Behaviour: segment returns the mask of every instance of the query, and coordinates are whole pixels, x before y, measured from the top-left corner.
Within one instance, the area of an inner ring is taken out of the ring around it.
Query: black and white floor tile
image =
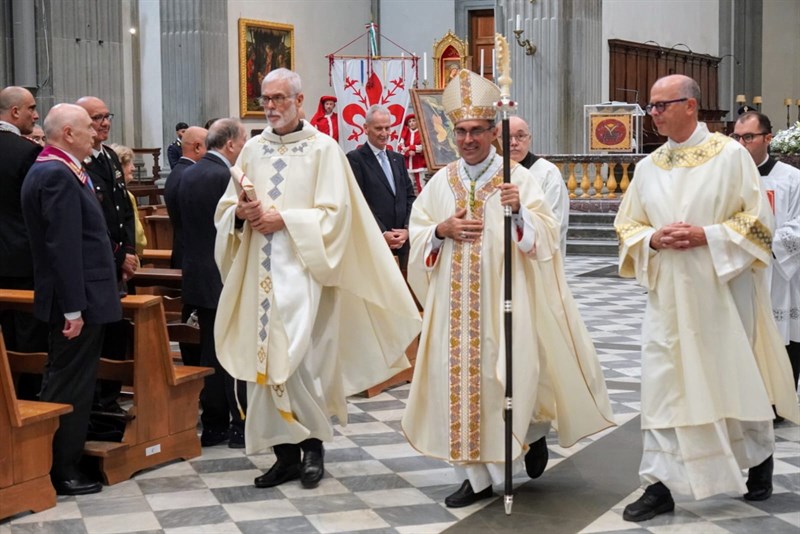
[[[641,449],[638,431],[640,372],[640,327],[646,296],[642,287],[616,276],[613,258],[569,256],[565,264],[569,282],[584,320],[594,340],[606,378],[614,412],[620,426],[583,440],[569,449],[560,448],[554,435],[548,437],[550,452],[548,471],[535,482],[522,475],[515,480],[518,488],[514,514],[503,516],[501,499],[486,500],[464,509],[447,509],[442,501],[459,483],[448,463],[423,457],[407,444],[399,426],[410,386],[396,387],[370,399],[355,396],[349,406],[350,421],[347,427],[337,427],[335,442],[326,445],[326,475],[319,487],[308,491],[294,481],[272,489],[255,489],[252,481],[275,461],[272,454],[250,456],[224,446],[206,448],[199,459],[171,464],[136,475],[134,479],[106,488],[98,495],[59,498],[57,507],[37,514],[23,514],[0,522],[0,534],[37,533],[85,533],[96,534],[161,532],[166,533],[327,533],[350,532],[417,534],[441,532],[501,532],[524,531],[601,533],[606,532],[800,532],[800,427],[785,423],[776,427],[774,497],[761,503],[746,502],[739,496],[723,496],[696,502],[678,502],[675,511],[639,525],[621,520],[622,508],[641,494],[635,469]],[[577,506],[555,514],[545,498],[533,499],[530,492],[557,493],[563,480],[567,492],[590,479],[619,481],[617,466],[598,459],[621,451],[628,463],[624,484],[616,484],[618,497],[596,494],[603,507]],[[568,513],[573,521],[568,525],[563,520]]]

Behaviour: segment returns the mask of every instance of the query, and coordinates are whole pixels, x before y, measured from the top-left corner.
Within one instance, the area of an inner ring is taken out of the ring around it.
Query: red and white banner
[[[395,151],[400,138],[402,122],[409,104],[410,92],[414,79],[413,59],[409,58],[399,59],[353,59],[335,58],[333,62],[332,77],[331,81],[338,101],[339,131],[340,146],[346,153],[365,143],[367,138],[364,126],[366,112],[373,105],[378,104],[387,107],[393,118],[388,146]]]

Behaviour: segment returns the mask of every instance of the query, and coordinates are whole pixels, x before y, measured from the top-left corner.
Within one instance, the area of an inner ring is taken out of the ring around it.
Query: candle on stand
[[[423,57],[423,79],[425,84],[427,84],[427,54],[428,53],[424,52]]]
[[[480,66],[479,73],[482,78],[484,75],[484,49],[481,49],[480,54]]]
[[[496,80],[497,76],[496,75],[496,52],[494,48],[492,50],[492,74],[493,80]]]
[[[517,31],[521,30],[521,18],[520,14],[517,14],[516,17],[516,23],[515,28]]]
[[[787,108],[786,123],[788,129],[790,126],[790,110],[792,103],[792,98],[786,98],[784,101],[784,106],[785,104]]]

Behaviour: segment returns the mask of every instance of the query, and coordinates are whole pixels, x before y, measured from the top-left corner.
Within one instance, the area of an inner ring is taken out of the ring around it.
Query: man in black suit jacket
[[[24,178],[40,152],[42,147],[22,136],[31,133],[38,118],[35,98],[26,88],[11,86],[0,91],[0,152],[2,159],[0,170],[0,260],[0,287],[7,289],[33,289],[33,264],[29,241],[22,214],[21,191]],[[0,322],[7,349],[22,352],[46,352],[47,324],[36,320],[31,313],[15,310],[0,311]],[[38,381],[32,381],[27,377],[19,384],[18,393],[21,398],[32,399],[38,394]]]
[[[63,495],[95,493],[101,491],[101,485],[88,479],[78,468],[86,436],[97,368],[104,336],[104,324],[121,319],[121,308],[117,289],[115,269],[107,228],[90,179],[80,163],[91,154],[94,132],[91,119],[83,108],[69,104],[61,104],[52,108],[44,122],[45,131],[50,144],[40,155],[26,177],[21,192],[23,214],[32,250],[35,282],[34,313],[37,318],[49,322],[49,348],[40,400],[72,404],[73,412],[61,417],[60,425],[54,437],[51,476],[56,492]]]
[[[367,111],[365,124],[368,141],[364,145],[346,154],[356,179],[392,253],[399,258],[401,269],[405,270],[408,257],[408,221],[415,196],[413,186],[407,172],[403,156],[398,153],[386,150],[392,123],[392,116],[384,106],[374,105]]]
[[[188,126],[185,122],[180,122],[176,124],[176,131],[177,139],[167,147],[167,157],[171,169],[174,169],[181,157],[183,153],[182,147],[184,140],[183,138]]]
[[[182,268],[183,245],[182,236],[182,223],[180,215],[180,206],[178,198],[178,193],[181,179],[187,168],[194,164],[206,154],[205,142],[207,134],[207,129],[192,126],[184,131],[181,145],[183,154],[173,167],[165,184],[164,197],[173,232],[173,244],[170,267],[178,269]]]
[[[218,119],[209,129],[206,141],[207,153],[196,163],[185,170],[180,182],[178,197],[182,225],[187,231],[183,233],[182,295],[184,303],[197,309],[201,340],[200,345],[202,365],[215,368],[215,374],[206,377],[200,400],[203,411],[201,417],[203,427],[201,445],[212,446],[228,440],[231,448],[244,448],[244,423],[237,406],[236,381],[220,366],[215,350],[213,329],[222,285],[222,281],[214,256],[216,231],[214,221],[217,204],[231,181],[229,168],[236,160],[246,140],[245,130],[238,118]],[[244,407],[246,403],[246,392],[242,382],[238,389],[238,402]]]

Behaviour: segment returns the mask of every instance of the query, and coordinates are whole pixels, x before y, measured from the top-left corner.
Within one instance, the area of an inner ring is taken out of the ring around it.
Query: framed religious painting
[[[263,118],[263,109],[259,102],[262,79],[271,71],[281,67],[294,70],[294,29],[293,25],[247,19],[239,19],[238,30],[239,52],[239,73],[240,114],[241,118],[252,117]]]
[[[610,104],[584,105],[585,125],[585,143],[586,153],[634,153],[642,151],[637,141],[642,138],[642,119],[644,112],[638,104],[618,103],[608,103]]]
[[[435,172],[458,158],[458,152],[453,131],[453,126],[446,114],[442,102],[443,89],[412,89],[411,93],[413,104],[422,138],[423,148],[428,171]]]
[[[459,38],[449,30],[442,38],[434,43],[433,55],[434,69],[434,88],[444,88],[448,82],[457,76],[458,71],[464,68],[469,68],[468,64],[467,49],[467,42]]]

